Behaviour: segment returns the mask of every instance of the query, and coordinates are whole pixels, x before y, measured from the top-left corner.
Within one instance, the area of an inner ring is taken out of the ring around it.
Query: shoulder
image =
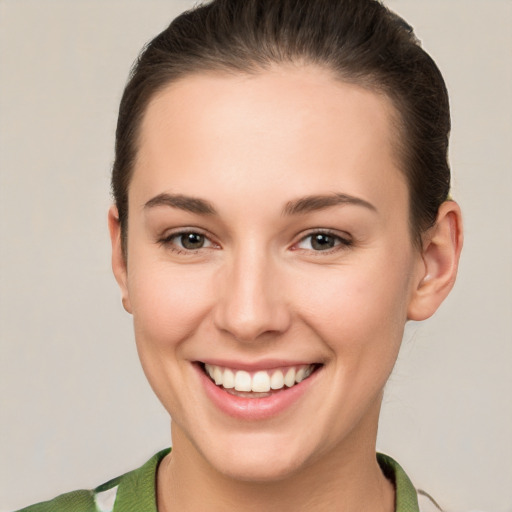
[[[402,467],[398,463],[398,462],[389,456],[378,452],[377,456],[377,460],[385,476],[394,484],[396,496],[396,512],[419,512],[418,497],[416,489]]]
[[[97,512],[94,503],[93,491],[89,490],[80,490],[67,493],[59,496],[52,500],[36,504],[22,509],[17,512],[59,512],[64,511],[85,512]]]
[[[396,492],[396,512],[443,512],[443,510],[431,495],[422,490],[416,489],[402,467],[400,466],[398,462],[389,456],[378,452],[377,459],[383,472],[388,479],[393,482]]]
[[[17,512],[125,512],[137,510],[143,510],[149,512],[156,512],[155,482],[156,472],[159,462],[171,451],[167,449],[156,454],[141,467],[113,479],[91,490],[80,490],[67,493],[48,501],[29,506]]]

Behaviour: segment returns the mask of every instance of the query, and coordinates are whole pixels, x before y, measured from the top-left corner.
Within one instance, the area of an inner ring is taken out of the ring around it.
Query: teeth
[[[279,369],[258,371],[252,374],[246,371],[240,370],[232,370],[228,368],[224,368],[214,365],[205,364],[205,370],[212,380],[218,385],[228,389],[234,389],[241,392],[247,392],[264,393],[273,390],[279,390],[285,387],[291,387],[301,382],[305,379],[310,376],[314,369],[314,365],[294,367],[290,367],[286,369]]]
[[[284,384],[288,387],[292,387],[295,383],[295,377],[296,371],[295,373],[295,368],[290,368],[284,377]]]
[[[252,391],[257,392],[266,392],[270,391],[271,386],[270,382],[270,378],[269,374],[265,371],[259,371],[252,377]]]
[[[237,371],[235,375],[235,390],[240,391],[244,391],[248,392],[252,390],[251,384],[251,377],[249,373],[245,371]]]
[[[235,387],[235,376],[234,374],[231,370],[227,369],[223,372],[222,378],[222,382],[220,383],[223,387],[227,389],[231,389]]]
[[[223,381],[223,374],[222,370],[218,367],[214,367],[213,371],[213,375],[210,374],[210,375],[214,380],[216,385],[220,385]]]
[[[279,370],[273,373],[271,378],[270,379],[270,385],[271,389],[275,390],[282,389],[284,386],[284,379],[283,372]]]
[[[306,373],[304,368],[300,368],[296,373],[295,377],[295,381],[298,383],[300,383],[305,377],[305,373]]]

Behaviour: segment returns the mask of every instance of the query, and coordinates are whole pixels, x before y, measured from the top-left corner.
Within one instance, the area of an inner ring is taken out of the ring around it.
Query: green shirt
[[[64,494],[53,500],[33,505],[23,509],[17,512],[157,512],[155,491],[156,473],[159,462],[169,453],[171,449],[166,449],[156,454],[141,467],[114,479],[92,490],[79,490]],[[382,454],[377,454],[378,461],[386,477],[394,482],[396,491],[396,512],[419,512],[416,490],[400,465],[390,457]]]

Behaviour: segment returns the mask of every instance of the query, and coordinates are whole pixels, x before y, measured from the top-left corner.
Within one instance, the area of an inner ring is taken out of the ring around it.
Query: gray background
[[[192,1],[120,0],[0,0],[0,412],[0,509],[7,510],[76,488],[91,487],[138,465],[169,443],[169,419],[147,385],[136,356],[130,318],[123,310],[110,267],[106,217],[117,105],[130,66],[140,47]],[[430,491],[448,511],[512,511],[512,228],[512,30],[512,3],[508,0],[388,0],[388,4],[408,20],[443,71],[451,94],[453,118],[451,161],[454,173],[454,194],[465,214],[466,242],[456,289],[432,320],[409,326],[400,359],[386,391],[378,447],[400,460],[416,484]]]

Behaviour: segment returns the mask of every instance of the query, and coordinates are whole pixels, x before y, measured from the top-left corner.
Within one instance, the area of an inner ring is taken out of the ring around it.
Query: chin
[[[291,443],[279,436],[265,435],[259,434],[248,440],[244,435],[234,436],[225,443],[218,439],[213,450],[203,451],[203,457],[220,473],[229,478],[247,482],[269,482],[285,480],[298,472],[307,465],[307,448],[305,442]]]
[[[249,456],[243,460],[239,458],[230,462],[229,464],[223,463],[221,468],[216,468],[228,478],[245,482],[258,483],[256,482],[267,483],[281,481],[291,477],[299,471],[303,466],[304,461],[300,460],[290,461],[284,460],[277,454],[278,456],[271,457],[264,459],[258,456],[253,458]]]

